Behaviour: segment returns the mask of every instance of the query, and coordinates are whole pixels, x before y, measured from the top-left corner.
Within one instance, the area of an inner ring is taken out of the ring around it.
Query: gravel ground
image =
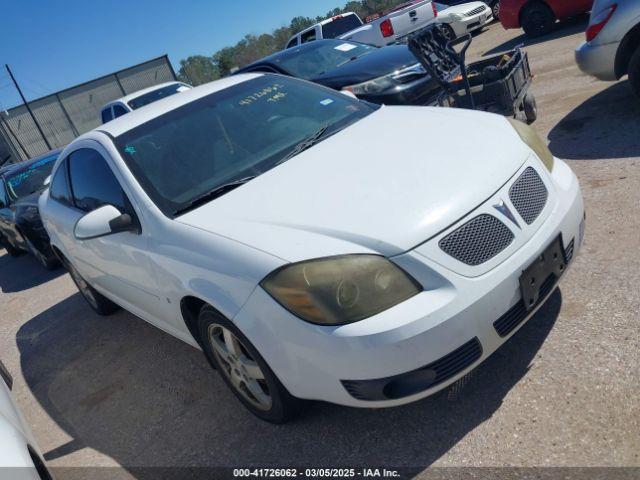
[[[547,138],[555,155],[567,159],[580,178],[587,207],[587,230],[584,248],[550,300],[518,334],[471,375],[451,388],[415,404],[388,410],[368,411],[315,403],[299,421],[279,427],[260,422],[243,409],[197,351],[125,312],[100,319],[84,304],[68,276],[62,272],[46,273],[28,255],[13,259],[0,250],[0,355],[15,378],[14,392],[51,467],[125,466],[120,475],[136,474],[135,466],[357,465],[418,467],[418,472],[432,466],[640,466],[640,336],[639,332],[640,300],[640,102],[632,96],[627,82],[602,83],[580,74],[573,60],[573,49],[583,37],[584,20],[562,26],[554,36],[528,43],[519,31],[504,31],[498,23],[476,37],[470,52],[475,57],[525,43],[535,77],[533,91],[538,98],[539,120],[533,126]],[[73,477],[74,470],[58,470],[58,478]]]

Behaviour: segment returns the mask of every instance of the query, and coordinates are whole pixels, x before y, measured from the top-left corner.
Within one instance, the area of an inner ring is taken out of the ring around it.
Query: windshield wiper
[[[219,186],[198,196],[182,207],[175,211],[173,215],[176,216],[184,213],[208,202],[248,182],[256,177],[255,175],[236,180]]]
[[[278,165],[285,162],[295,156],[301,153],[312,146],[319,142],[323,134],[328,130],[329,126],[328,124],[325,124],[315,132],[300,142],[284,157],[278,161],[275,165]]]

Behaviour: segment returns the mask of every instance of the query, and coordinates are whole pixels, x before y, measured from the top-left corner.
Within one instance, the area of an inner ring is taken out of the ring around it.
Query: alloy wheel
[[[214,323],[208,327],[208,335],[210,344],[223,374],[240,395],[258,409],[268,411],[272,405],[272,398],[263,371],[240,340],[228,329],[218,324]]]

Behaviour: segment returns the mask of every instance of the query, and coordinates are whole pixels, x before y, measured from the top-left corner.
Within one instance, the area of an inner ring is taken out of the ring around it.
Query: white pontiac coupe
[[[295,413],[303,398],[359,407],[388,407],[418,400],[448,386],[477,366],[518,330],[550,295],[582,241],[584,207],[577,178],[565,163],[555,158],[528,125],[496,115],[452,109],[419,107],[378,107],[299,79],[266,74],[245,74],[213,82],[157,102],[86,133],[65,148],[54,167],[50,188],[40,198],[40,209],[53,246],[91,307],[100,314],[112,313],[118,305],[203,351],[235,394],[250,411],[267,421],[282,422]]]

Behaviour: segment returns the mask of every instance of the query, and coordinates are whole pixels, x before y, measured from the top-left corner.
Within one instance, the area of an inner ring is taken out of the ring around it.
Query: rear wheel
[[[290,394],[278,379],[255,348],[236,326],[221,315],[208,304],[201,308],[198,321],[201,341],[205,355],[215,366],[223,380],[245,407],[258,417],[272,423],[283,423],[295,416],[299,412],[300,401]]]
[[[100,315],[104,316],[109,315],[119,310],[119,306],[98,292],[90,285],[86,281],[79,273],[71,263],[65,260],[64,264],[82,296],[93,310]]]
[[[630,84],[632,89],[636,96],[640,97],[640,46],[632,56],[629,64],[628,71],[628,75]]]
[[[496,0],[492,6],[492,13],[495,20],[499,20],[500,10],[500,0]]]
[[[554,14],[546,4],[540,3],[533,3],[524,8],[520,16],[521,25],[526,35],[530,37],[538,37],[549,33],[553,28],[556,19]]]

